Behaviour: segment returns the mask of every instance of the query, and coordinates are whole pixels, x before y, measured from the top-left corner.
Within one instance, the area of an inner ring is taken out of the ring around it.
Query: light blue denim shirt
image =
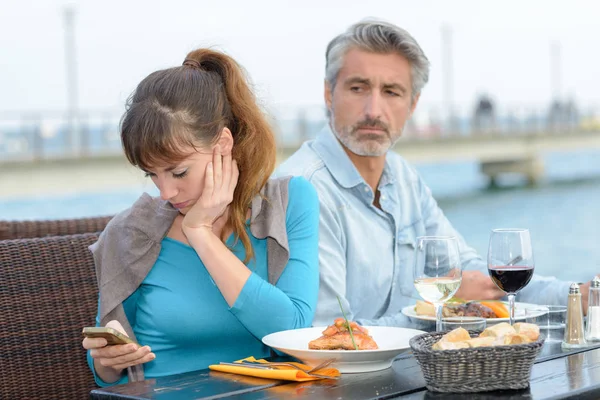
[[[401,313],[402,308],[414,304],[419,297],[413,283],[413,263],[416,237],[424,235],[452,235],[458,238],[463,269],[480,270],[487,275],[487,265],[452,226],[436,203],[430,190],[417,173],[402,157],[393,152],[388,152],[384,169],[379,185],[381,210],[373,205],[374,193],[359,173],[327,124],[314,140],[304,143],[299,150],[278,167],[276,176],[295,175],[303,176],[315,186],[320,200],[319,254],[320,272],[320,287],[317,307],[313,326],[330,325],[334,318],[341,316],[337,299],[338,295],[349,318],[365,325],[378,325],[424,327],[423,323],[410,320]],[[518,295],[517,300],[542,304],[566,304],[569,283],[535,275],[529,285]]]

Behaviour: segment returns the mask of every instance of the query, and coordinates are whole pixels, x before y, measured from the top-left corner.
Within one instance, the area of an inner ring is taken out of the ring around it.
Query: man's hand
[[[464,300],[497,300],[505,296],[505,293],[496,286],[489,276],[477,271],[462,271],[462,281],[459,289],[454,296]]]

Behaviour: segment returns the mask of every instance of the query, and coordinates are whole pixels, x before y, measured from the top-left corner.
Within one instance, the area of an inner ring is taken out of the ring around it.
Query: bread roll
[[[426,301],[417,300],[415,307],[415,312],[417,315],[430,316],[435,316],[435,308],[433,304],[425,302]]]
[[[470,339],[464,342],[468,344],[468,346],[472,348],[492,346],[496,340],[496,338],[489,336],[487,337],[479,337]]]
[[[470,346],[465,342],[471,338],[468,331],[461,327],[460,327],[453,330],[442,336],[440,340],[432,346],[432,350],[449,350],[453,349],[466,348]]]
[[[516,330],[508,323],[504,322],[487,328],[480,334],[480,337],[493,337],[497,338],[503,336],[516,333]]]
[[[529,338],[531,342],[537,341],[539,337],[540,333],[539,326],[535,324],[525,323],[517,323],[513,326],[516,332]]]
[[[432,350],[451,350],[455,349],[468,348],[469,346],[467,342],[468,341],[453,342],[449,342],[441,340],[440,340],[432,346]]]
[[[515,333],[511,334],[508,334],[504,336],[495,339],[494,345],[505,345],[522,344],[531,343],[532,341],[526,336],[521,334]]]
[[[441,341],[452,342],[456,342],[468,340],[471,338],[467,330],[461,327],[460,327],[453,330],[442,336]]]

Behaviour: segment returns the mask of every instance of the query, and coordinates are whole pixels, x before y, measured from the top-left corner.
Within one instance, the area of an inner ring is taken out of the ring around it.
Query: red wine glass
[[[534,259],[529,230],[527,229],[494,229],[491,233],[488,252],[488,271],[491,278],[498,287],[508,295],[509,305],[509,319],[511,326],[514,322],[515,302],[515,295],[528,284],[533,276],[534,268]]]

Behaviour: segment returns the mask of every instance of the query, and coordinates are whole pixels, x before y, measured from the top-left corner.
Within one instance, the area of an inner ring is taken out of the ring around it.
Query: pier
[[[23,119],[13,126],[3,124],[0,117],[0,198],[81,191],[98,191],[128,187],[144,188],[151,184],[140,171],[130,166],[123,156],[119,140],[117,120],[108,114],[105,119],[83,120],[74,128],[70,129],[61,120],[52,127],[41,118]],[[467,129],[458,125],[447,124],[438,129],[412,123],[407,126],[404,134],[393,149],[410,162],[419,164],[468,161],[478,163],[483,174],[489,177],[490,185],[494,185],[500,176],[507,173],[523,175],[531,185],[537,183],[544,175],[543,154],[553,152],[574,152],[580,150],[600,150],[600,123],[584,125],[580,120],[560,124],[536,126],[514,124],[510,126],[491,125],[484,129],[471,123]],[[273,121],[278,137],[279,148],[278,155],[279,161],[284,160],[298,148],[304,140],[311,139],[325,123],[324,119],[295,118],[289,121]]]

